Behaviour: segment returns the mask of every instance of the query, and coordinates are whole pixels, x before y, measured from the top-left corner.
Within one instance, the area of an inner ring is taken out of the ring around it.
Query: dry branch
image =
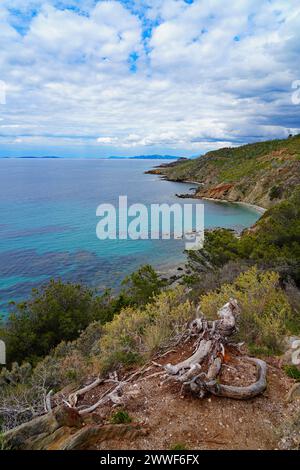
[[[78,397],[85,394],[86,393],[99,385],[104,382],[104,379],[99,377],[95,381],[88,385],[84,387],[69,395],[68,401],[70,405],[70,406],[75,407],[77,403],[78,399]]]
[[[125,379],[119,381],[116,373],[110,374],[109,379],[98,378],[92,383],[77,391],[69,396],[69,406],[75,407],[79,396],[83,395],[100,384],[111,382],[115,384],[100,397],[97,402],[86,408],[78,407],[79,415],[85,415],[110,402],[114,404],[122,404],[124,399],[122,395],[124,386],[136,378],[137,382],[164,374],[164,382],[172,380],[179,382],[182,386],[182,390],[188,390],[200,397],[204,396],[208,393],[218,396],[239,399],[246,399],[251,398],[263,392],[266,387],[266,375],[267,367],[265,362],[259,359],[246,357],[246,360],[254,363],[257,368],[257,381],[249,386],[242,387],[220,384],[218,378],[221,372],[225,353],[225,346],[229,343],[229,339],[236,330],[236,322],[240,311],[236,300],[230,299],[217,313],[219,318],[213,322],[199,316],[190,323],[181,338],[181,343],[185,344],[187,340],[195,339],[194,351],[191,356],[177,364],[168,364],[164,366],[154,361],[145,365]],[[150,371],[154,366],[164,369],[144,377],[140,377]],[[197,316],[201,311],[197,309]]]
[[[196,349],[193,355],[181,362],[175,365],[167,364],[165,368],[167,375],[167,380],[172,379],[181,383],[183,389],[187,389],[196,394],[201,398],[209,393],[219,396],[240,399],[249,399],[263,392],[266,387],[266,376],[267,366],[265,362],[259,359],[253,358],[246,358],[249,362],[254,362],[257,368],[257,381],[249,386],[241,387],[220,384],[217,380],[222,368],[222,364],[225,353],[224,344],[228,344],[228,339],[236,330],[236,321],[240,311],[236,300],[230,299],[231,300],[218,311],[218,320],[210,322],[202,318],[197,318],[190,323],[189,332],[190,337],[197,337],[196,342]],[[206,371],[202,368],[206,364]]]

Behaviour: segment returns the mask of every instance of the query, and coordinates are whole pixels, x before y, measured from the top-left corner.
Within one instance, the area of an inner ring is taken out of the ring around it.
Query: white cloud
[[[260,139],[287,135],[292,128],[294,132],[300,131],[300,109],[291,102],[291,83],[300,78],[300,9],[295,0],[232,0],[229,5],[221,0],[195,1],[191,4],[181,0],[132,1],[129,6],[116,1],[38,1],[4,0],[0,7],[0,79],[6,82],[7,104],[0,107],[1,125],[0,143],[8,145],[16,140],[38,146],[83,146],[107,149],[111,147],[122,153],[123,149],[152,151],[154,147],[192,154],[212,148]],[[20,15],[13,14],[11,8],[20,9]]]
[[[98,143],[107,145],[108,144],[112,144],[114,143],[114,139],[111,137],[99,137],[97,140]]]

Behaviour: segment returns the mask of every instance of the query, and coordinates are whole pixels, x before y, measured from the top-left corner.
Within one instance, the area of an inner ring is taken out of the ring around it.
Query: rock
[[[148,434],[148,427],[140,423],[133,423],[121,425],[102,425],[102,417],[94,413],[88,416],[84,421],[75,409],[64,406],[60,406],[48,414],[38,417],[11,430],[3,435],[3,439],[5,443],[5,447],[14,450],[66,450],[91,448],[95,442],[99,442],[112,439],[124,439],[133,440],[137,438]]]
[[[91,449],[96,442],[107,441],[114,439],[124,439],[131,441],[139,437],[146,436],[149,431],[147,427],[140,424],[121,424],[119,425],[89,426],[85,427],[66,439],[63,443],[60,442],[56,450],[76,450]]]
[[[31,449],[42,449],[56,438],[57,434],[55,433],[61,428],[76,428],[81,427],[83,422],[80,416],[76,410],[62,405],[46,415],[40,416],[11,430],[5,433],[3,436],[6,446],[11,449],[22,449],[26,450]]]
[[[89,414],[84,416],[84,423],[86,424],[90,424],[95,425],[95,424],[99,425],[103,424],[103,417],[96,413],[91,413]]]
[[[54,410],[54,415],[59,427],[65,426],[70,427],[81,427],[83,423],[83,420],[76,409],[68,407],[69,406],[60,406]]]
[[[49,435],[53,433],[60,427],[53,413],[49,413],[46,415],[40,416],[9,431],[4,434],[3,437],[6,447],[13,450],[20,449],[24,449],[24,450],[33,448],[34,443],[39,439],[43,439]]]
[[[193,197],[193,195],[189,194],[177,194],[176,192],[175,196],[176,194],[176,197],[184,199],[186,198],[190,198],[189,199]]]

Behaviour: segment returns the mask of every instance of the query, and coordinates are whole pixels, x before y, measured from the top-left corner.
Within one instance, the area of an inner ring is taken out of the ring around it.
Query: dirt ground
[[[179,445],[187,449],[277,449],[280,430],[283,422],[294,414],[300,407],[299,402],[286,403],[285,398],[294,381],[288,378],[278,365],[278,360],[266,359],[268,363],[267,389],[261,396],[245,401],[209,396],[202,399],[189,395],[182,395],[179,385],[173,381],[163,382],[162,376],[151,376],[161,370],[155,365],[144,375],[139,376],[124,388],[125,404],[122,408],[128,412],[133,422],[142,424],[143,429],[147,431],[135,436],[133,440],[125,437],[94,443],[91,449],[104,450],[124,449],[167,450]],[[239,385],[247,385],[255,381],[256,373],[255,366],[246,361],[244,357],[234,356],[228,350],[221,374],[221,382]],[[188,345],[183,349],[172,352],[157,361],[161,364],[176,363],[190,355],[191,351]],[[108,389],[106,384],[88,392],[80,404],[85,405],[93,403]],[[109,405],[97,410],[93,415],[95,422],[109,423],[112,410]]]

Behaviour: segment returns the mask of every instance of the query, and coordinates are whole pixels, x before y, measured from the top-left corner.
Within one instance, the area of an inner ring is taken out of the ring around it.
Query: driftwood
[[[79,397],[103,383],[113,383],[111,387],[102,394],[94,404],[88,407],[77,407],[78,413],[83,416],[110,402],[114,405],[122,404],[124,400],[123,391],[124,387],[135,379],[137,382],[161,375],[163,382],[173,380],[180,383],[183,391],[188,390],[202,398],[209,393],[217,396],[238,399],[249,399],[263,392],[266,387],[266,374],[267,366],[265,362],[259,359],[246,357],[244,359],[255,364],[257,368],[257,381],[249,386],[242,387],[220,384],[218,378],[221,371],[225,354],[225,346],[230,338],[236,331],[237,318],[240,312],[237,300],[231,299],[218,311],[218,319],[210,322],[200,315],[199,306],[195,313],[199,316],[189,324],[187,330],[181,335],[180,343],[184,344],[193,338],[195,342],[195,350],[191,356],[178,364],[168,364],[164,366],[152,360],[134,373],[120,380],[115,372],[106,380],[100,377],[90,384],[71,394],[65,404],[75,409]],[[152,374],[144,376],[145,373],[150,371],[154,367],[159,367],[161,370]],[[162,358],[168,353],[174,350],[170,350],[158,357]],[[50,401],[48,396],[47,407],[51,406]]]
[[[219,384],[218,377],[220,374],[225,353],[225,346],[229,338],[236,330],[236,322],[240,311],[236,300],[232,299],[218,311],[218,312],[219,319],[214,321],[208,321],[203,318],[196,318],[191,324],[187,333],[189,338],[196,337],[196,350],[189,358],[175,365],[167,364],[165,368],[167,375],[167,380],[174,380],[182,384],[182,391],[188,390],[202,398],[208,393],[222,397],[227,397],[237,399],[248,399],[258,395],[264,391],[266,387],[266,376],[267,366],[264,361],[255,358],[245,357],[245,360],[254,363],[257,368],[257,381],[249,386],[241,387]]]
[[[126,383],[127,382],[120,382],[113,390],[105,393],[96,403],[89,407],[79,411],[79,415],[83,416],[92,412],[102,405],[102,406],[109,402],[110,401],[114,404],[123,404],[123,401],[121,396],[119,396],[119,393]]]
[[[78,399],[78,397],[85,394],[86,393],[99,385],[104,382],[104,379],[99,377],[95,380],[95,381],[79,390],[69,395],[68,401],[70,406],[73,407],[75,407],[77,403]]]

